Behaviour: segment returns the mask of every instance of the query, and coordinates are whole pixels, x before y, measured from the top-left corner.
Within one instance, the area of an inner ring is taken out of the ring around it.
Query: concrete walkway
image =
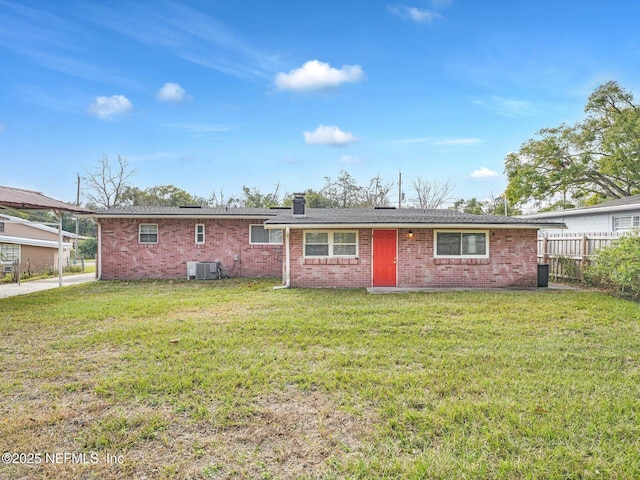
[[[57,277],[37,280],[27,282],[23,282],[19,285],[15,283],[5,284],[0,285],[0,298],[4,298],[19,295],[31,293],[56,288],[59,286],[59,278]],[[95,273],[87,273],[83,274],[63,276],[63,286],[66,286],[95,281]]]
[[[497,292],[518,291],[536,291],[559,290],[583,290],[578,286],[576,286],[550,282],[548,286],[540,288],[536,287],[524,288],[476,288],[469,287],[457,288],[431,288],[427,287],[421,288],[408,288],[386,287],[371,287],[367,288],[367,292],[371,294],[407,293],[416,292],[440,292],[463,291],[493,291]]]

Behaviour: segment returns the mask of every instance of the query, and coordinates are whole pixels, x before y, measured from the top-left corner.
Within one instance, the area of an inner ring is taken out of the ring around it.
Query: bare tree
[[[439,183],[436,181],[429,181],[419,176],[411,181],[411,187],[416,196],[410,199],[416,206],[423,209],[433,209],[440,208],[443,204],[451,199],[451,194],[455,188],[448,179],[445,183]]]
[[[88,186],[83,189],[83,195],[87,200],[89,204],[104,208],[110,208],[118,206],[123,202],[125,193],[130,185],[128,181],[135,173],[135,170],[129,168],[129,163],[127,159],[118,156],[117,165],[113,165],[105,155],[93,170],[89,171],[85,168],[86,175],[83,178]]]
[[[389,203],[388,195],[394,185],[393,182],[385,184],[379,174],[375,177],[371,178],[367,187],[361,187],[359,193],[361,198],[359,206],[372,208],[375,207],[380,207],[389,206],[390,202]]]

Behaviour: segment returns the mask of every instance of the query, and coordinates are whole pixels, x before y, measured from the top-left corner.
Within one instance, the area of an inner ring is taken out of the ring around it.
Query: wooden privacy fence
[[[549,278],[557,280],[567,280],[582,281],[585,269],[598,249],[608,246],[622,235],[616,232],[601,232],[596,233],[554,234],[548,234],[538,237],[538,263],[549,265]]]

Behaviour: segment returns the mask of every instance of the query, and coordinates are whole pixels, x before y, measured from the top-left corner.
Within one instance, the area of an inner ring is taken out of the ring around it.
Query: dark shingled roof
[[[277,216],[266,221],[266,225],[296,226],[313,225],[373,225],[377,224],[398,225],[481,225],[537,227],[563,227],[563,223],[545,222],[537,220],[491,215],[474,215],[447,209],[356,209],[318,209],[308,208],[304,217],[294,217],[290,211],[286,212],[280,211]]]
[[[431,225],[462,225],[505,226],[529,228],[563,228],[563,223],[511,217],[484,215],[474,215],[446,209],[434,209],[430,210],[385,208],[379,209],[366,208],[332,209],[306,208],[305,217],[294,217],[291,208],[216,208],[195,206],[175,207],[141,206],[131,206],[98,211],[94,216],[98,218],[137,217],[175,218],[238,217],[263,219],[266,226],[281,227],[294,227],[333,225],[355,226],[382,225],[412,226]]]
[[[27,190],[4,186],[0,186],[0,206],[8,207],[16,209],[37,210],[59,210],[80,213],[91,213],[91,211],[85,208],[50,198],[37,191]]]
[[[99,209],[96,213],[96,217],[132,217],[195,216],[202,217],[233,216],[252,217],[256,218],[274,216],[279,211],[267,208],[236,208],[218,207],[214,208],[210,207],[194,205],[188,205],[179,207],[171,206],[130,206],[107,209]]]

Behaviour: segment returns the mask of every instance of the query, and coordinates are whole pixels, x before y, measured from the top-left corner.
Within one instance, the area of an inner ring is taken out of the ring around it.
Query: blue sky
[[[74,201],[76,173],[91,170],[102,157],[126,157],[136,172],[131,183],[140,188],[169,183],[206,198],[214,191],[237,196],[244,184],[270,193],[278,182],[288,192],[322,187],[325,176],[335,177],[345,168],[363,185],[376,174],[391,183],[402,171],[407,198],[412,197],[407,181],[416,177],[455,184],[454,198],[487,198],[505,190],[504,158],[541,128],[580,121],[588,95],[600,84],[611,80],[640,95],[640,1],[497,1],[468,0],[254,1],[13,1],[0,0],[0,140],[1,184],[38,190],[61,200]],[[395,187],[390,200],[398,201]]]

